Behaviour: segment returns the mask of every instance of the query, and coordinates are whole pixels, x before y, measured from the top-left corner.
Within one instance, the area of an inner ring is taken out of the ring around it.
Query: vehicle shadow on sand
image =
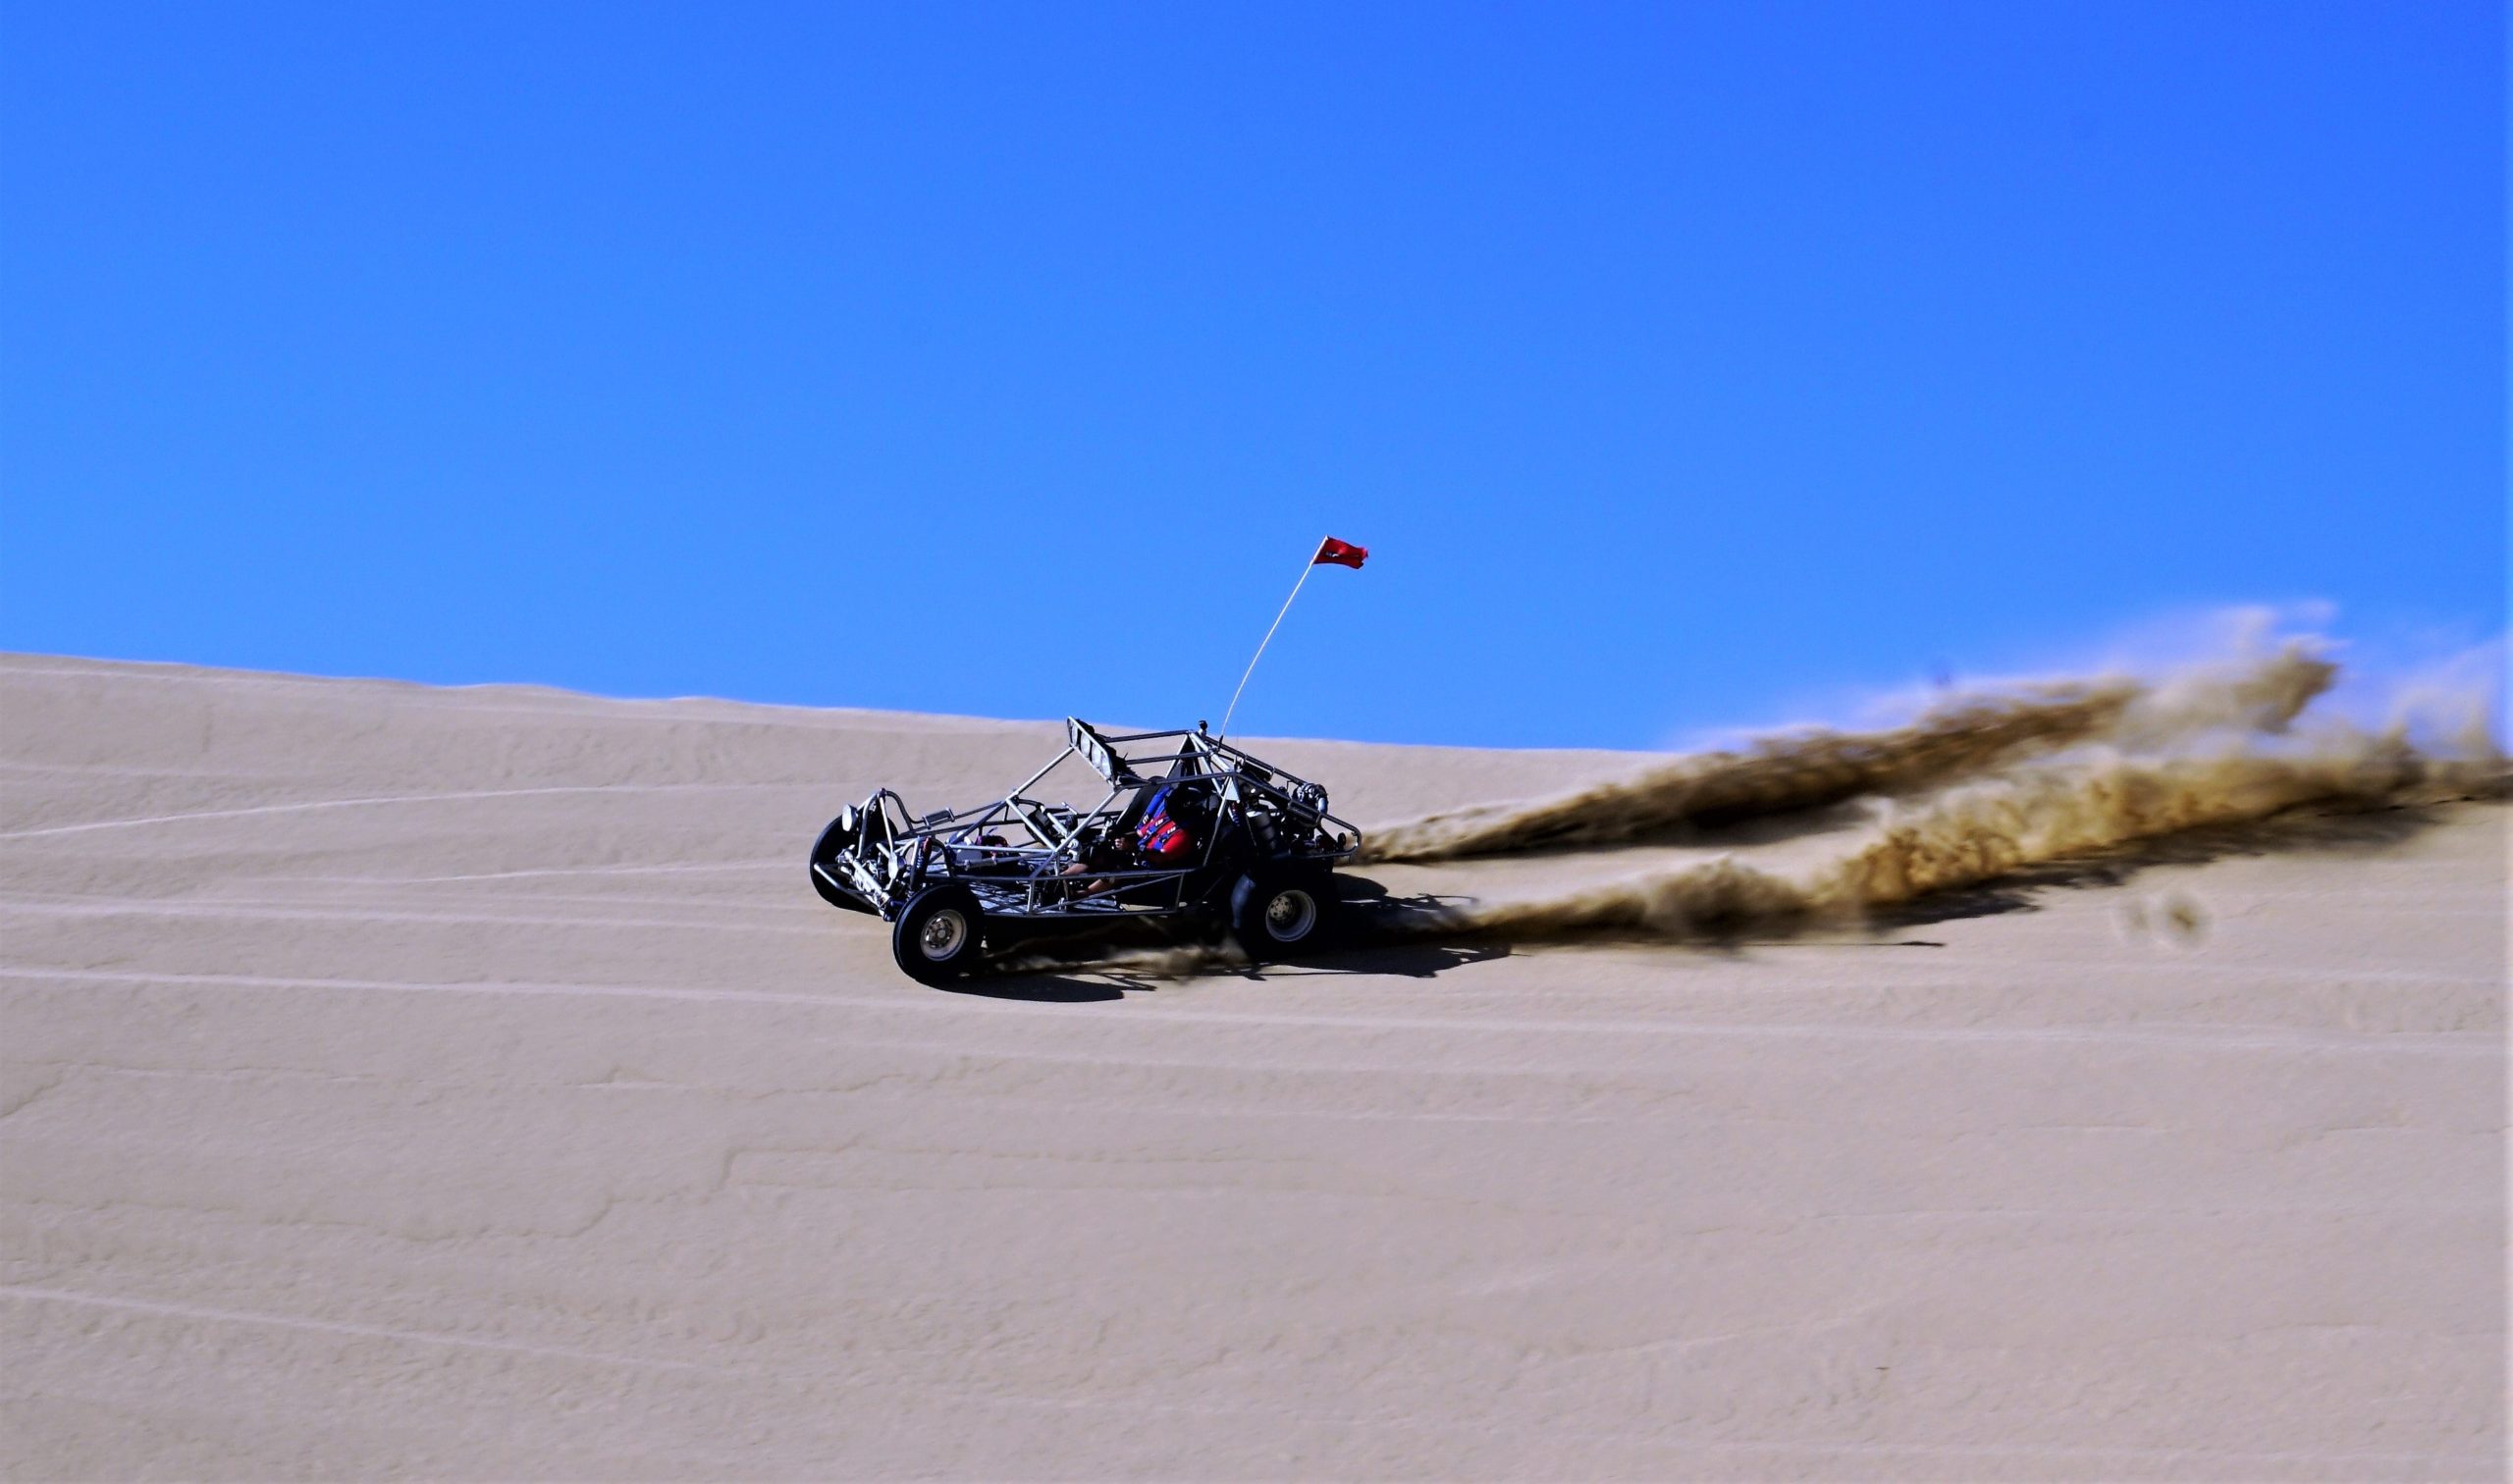
[[[1292,959],[1253,965],[1226,944],[1153,934],[1114,932],[1018,945],[1003,967],[941,986],[949,992],[1044,1003],[1099,1003],[1195,980],[1231,978],[1254,981],[1340,976],[1428,979],[1457,968],[1511,956],[1511,945],[1501,941],[1438,942],[1424,933],[1423,925],[1447,905],[1467,900],[1426,895],[1396,897],[1371,878],[1338,873],[1342,922],[1334,944]]]
[[[1017,969],[974,977],[940,986],[947,992],[991,998],[1046,1003],[1090,1003],[1123,999],[1130,993],[1148,993],[1193,980],[1235,979],[1256,982],[1308,978],[1354,976],[1427,979],[1467,964],[1509,957],[1509,945],[1440,946],[1416,943],[1390,947],[1354,947],[1301,961],[1255,964],[1220,958],[1173,971],[1145,970],[1123,962],[1084,962],[1063,970]]]

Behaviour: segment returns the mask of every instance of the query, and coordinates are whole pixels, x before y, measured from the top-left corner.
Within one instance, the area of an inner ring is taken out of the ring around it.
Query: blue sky
[[[1984,3],[1525,5],[12,4],[0,26],[0,648],[335,673],[1165,724],[1211,716],[1321,533],[1370,546],[1366,571],[1321,570],[1250,688],[1240,730],[1462,743],[1647,746],[1693,728],[1782,716],[1813,696],[2031,664],[2106,631],[2221,603],[2326,601],[2366,630],[2477,639],[2502,630],[2505,599],[2505,17],[2496,4]]]

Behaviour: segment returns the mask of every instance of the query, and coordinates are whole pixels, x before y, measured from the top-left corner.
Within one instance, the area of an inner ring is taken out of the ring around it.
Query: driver
[[[1173,785],[1165,785],[1153,794],[1135,831],[1139,848],[1147,860],[1161,865],[1184,865],[1194,851],[1195,837],[1178,816],[1186,812],[1187,798]]]
[[[1107,836],[1060,874],[1070,876],[1135,869],[1183,869],[1193,864],[1199,839],[1193,826],[1204,822],[1205,813],[1195,790],[1165,783],[1151,794],[1132,834]],[[1115,878],[1103,876],[1090,881],[1085,890],[1094,895],[1113,888]]]

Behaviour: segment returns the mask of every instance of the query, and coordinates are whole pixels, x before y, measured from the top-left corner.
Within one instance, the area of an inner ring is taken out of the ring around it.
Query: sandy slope
[[[936,804],[1010,781],[1055,735],[1035,724],[328,681],[19,657],[0,662],[0,1323],[7,1335],[0,1457],[11,1476],[1470,1476],[2482,1478],[2504,1471],[2505,812],[2492,805],[2334,821],[2304,848],[2168,864],[1887,934],[1692,950],[1419,945],[1312,969],[1174,983],[1074,972],[937,993],[895,974],[880,925],[824,908],[806,888],[799,854],[832,807],[882,780]],[[1605,776],[1627,758],[1283,744],[1364,822]],[[1371,869],[1392,891],[1476,891],[1642,857]],[[2201,929],[2170,929],[2163,906],[2196,903]]]

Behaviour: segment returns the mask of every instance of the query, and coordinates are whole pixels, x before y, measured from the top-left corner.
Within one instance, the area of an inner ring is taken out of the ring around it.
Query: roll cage
[[[1107,735],[1080,719],[1068,717],[1065,748],[998,801],[968,809],[914,815],[896,792],[884,787],[838,814],[815,845],[810,865],[816,889],[831,903],[893,920],[923,889],[947,879],[969,887],[989,919],[1074,920],[1167,917],[1209,909],[1254,865],[1328,870],[1358,853],[1360,832],[1328,810],[1326,792],[1199,728]],[[1149,864],[1130,848],[1132,835],[1155,794],[1164,789],[1173,817],[1185,817],[1194,845],[1180,864]],[[1105,795],[1089,811],[1041,801],[1028,794],[1069,759],[1081,760],[1107,785]]]

